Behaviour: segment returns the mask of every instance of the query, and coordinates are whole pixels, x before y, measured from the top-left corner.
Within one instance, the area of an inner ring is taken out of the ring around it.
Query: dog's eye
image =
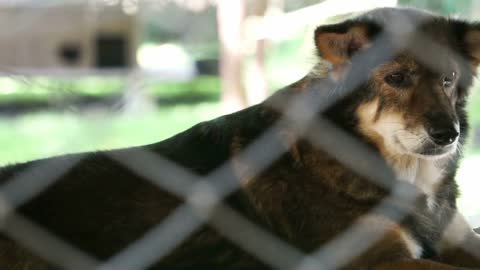
[[[398,72],[391,74],[386,77],[385,80],[391,86],[399,88],[408,86],[410,82],[407,74],[402,72]]]
[[[443,86],[444,88],[448,88],[452,87],[455,81],[456,75],[455,71],[454,73],[453,71],[451,74],[444,77],[443,80]]]

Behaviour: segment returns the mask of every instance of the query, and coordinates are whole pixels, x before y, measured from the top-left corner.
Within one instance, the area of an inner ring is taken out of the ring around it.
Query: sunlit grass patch
[[[194,105],[171,106],[157,109],[151,112],[134,114],[111,113],[82,114],[45,112],[21,116],[13,118],[0,118],[0,164],[24,161],[62,154],[105,149],[111,149],[158,142],[190,127],[199,122],[211,119],[219,115],[219,107],[217,103],[202,103]]]

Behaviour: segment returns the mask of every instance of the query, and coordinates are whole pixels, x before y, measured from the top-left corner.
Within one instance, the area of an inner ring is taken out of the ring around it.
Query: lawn
[[[0,114],[0,164],[25,161],[54,155],[102,149],[110,149],[150,143],[162,140],[190,127],[194,124],[219,116],[219,82],[217,77],[205,76],[191,81],[161,83],[147,79],[144,84],[144,93],[154,105],[149,109],[126,113],[120,106],[107,106],[85,109],[85,104],[77,101],[81,100],[100,101],[110,99],[120,103],[122,99],[122,92],[128,85],[126,80],[121,78],[89,78],[77,80],[54,80],[43,78],[21,79],[0,79],[0,109],[8,113]],[[10,114],[15,111],[14,117]],[[23,111],[18,111],[21,106]]]
[[[170,106],[166,108],[158,108],[152,111],[134,114],[112,113],[101,112],[85,114],[46,112],[41,112],[10,118],[0,118],[0,160],[0,164],[30,160],[65,153],[71,153],[102,149],[111,149],[151,143],[162,140],[186,129],[199,122],[213,118],[219,114],[218,103],[200,103],[193,105]]]

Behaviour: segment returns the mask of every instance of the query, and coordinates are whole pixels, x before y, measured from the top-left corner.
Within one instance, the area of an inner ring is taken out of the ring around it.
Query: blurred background
[[[157,142],[198,123],[261,101],[277,89],[299,79],[307,73],[316,60],[313,47],[313,31],[317,25],[341,20],[356,13],[382,6],[409,6],[427,9],[446,15],[480,20],[480,1],[472,0],[281,0],[32,0],[0,0],[0,165],[7,164],[67,153],[116,148]],[[474,226],[480,226],[480,200],[476,194],[480,191],[480,183],[475,170],[480,164],[480,89],[474,91],[469,106],[473,131],[458,177],[462,192],[460,207]]]

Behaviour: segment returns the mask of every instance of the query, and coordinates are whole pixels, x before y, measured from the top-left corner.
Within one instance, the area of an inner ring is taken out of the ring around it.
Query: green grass
[[[47,101],[63,99],[72,99],[76,97],[104,97],[114,95],[121,95],[127,87],[127,82],[124,78],[116,77],[89,77],[78,79],[50,79],[43,77],[14,77],[10,78],[0,78],[0,104],[15,102],[24,102]],[[220,94],[220,82],[218,77],[214,76],[200,76],[192,80],[177,82],[161,82],[150,79],[145,82],[144,88],[147,94],[155,97],[174,98],[181,97],[187,95],[203,96],[213,100],[218,99]]]
[[[118,78],[98,78],[94,77],[75,80],[49,79],[42,77],[35,77],[31,78],[21,77],[14,77],[12,78],[0,78],[0,103],[38,101],[47,101],[52,99],[59,98],[82,96],[94,96],[98,97],[119,94],[125,88],[125,84],[123,80]]]
[[[218,77],[212,76],[201,76],[193,80],[181,82],[164,82],[160,83],[152,81],[146,83],[146,90],[150,95],[169,98],[173,98],[186,95],[202,95],[207,96],[213,99],[219,99],[220,93],[220,81]]]
[[[144,89],[145,93],[154,99],[168,99],[172,101],[179,100],[186,97],[200,97],[201,104],[193,100],[191,105],[180,105],[160,106],[151,112],[139,114],[111,113],[81,114],[77,113],[41,112],[21,115],[13,118],[7,117],[0,117],[0,164],[25,161],[54,155],[103,149],[110,149],[150,143],[162,140],[190,127],[199,122],[213,118],[219,115],[219,108],[218,103],[220,92],[220,83],[218,77],[210,76],[201,76],[190,81],[176,82],[160,82],[150,79],[145,82]],[[127,87],[127,80],[117,77],[92,77],[73,80],[69,79],[50,79],[42,77],[15,77],[0,79],[0,105],[28,104],[38,102],[48,104],[57,100],[71,100],[81,97],[93,97],[102,98],[112,96],[120,96]]]
[[[68,113],[62,114],[50,112],[37,113],[14,118],[0,118],[0,164],[24,161],[62,154],[104,149],[111,149],[151,143],[162,140],[188,128],[199,122],[213,118],[219,115],[219,106],[215,103],[203,103],[190,106],[179,106],[160,108],[149,113],[133,114],[108,114],[104,113],[83,115]]]
[[[469,99],[468,109],[469,113],[470,120],[473,125],[480,127],[480,85],[477,84],[477,85],[473,90]]]

